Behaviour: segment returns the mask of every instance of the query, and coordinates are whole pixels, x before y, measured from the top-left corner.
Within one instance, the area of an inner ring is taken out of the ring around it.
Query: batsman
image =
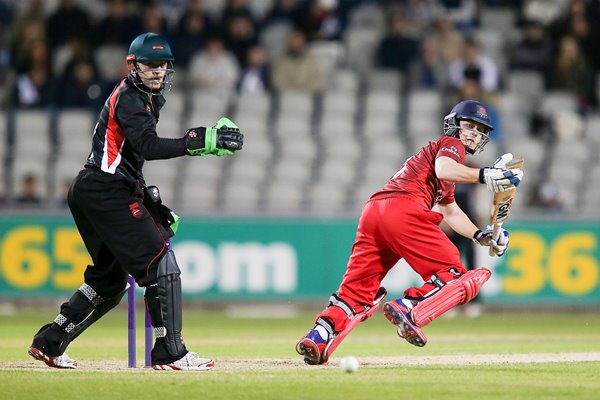
[[[173,57],[169,44],[162,36],[152,33],[143,33],[132,41],[126,61],[129,69],[128,75],[117,84],[105,103],[93,132],[91,150],[84,167],[72,182],[68,194],[68,204],[77,227],[93,263],[85,268],[83,285],[61,307],[54,321],[43,326],[34,337],[29,353],[32,357],[56,368],[76,368],[78,363],[65,353],[67,346],[90,326],[117,305],[125,293],[128,276],[133,276],[139,286],[145,289],[145,305],[150,314],[156,340],[151,353],[152,367],[158,370],[208,370],[214,366],[213,360],[188,351],[182,337],[182,306],[180,270],[169,244],[179,218],[161,202],[158,188],[151,186],[147,187],[142,171],[145,160],[168,159],[184,156],[230,155],[242,148],[243,136],[236,125],[226,118],[221,118],[214,126],[189,128],[180,139],[160,138],[156,131],[160,108],[166,103],[162,93],[170,88],[173,72]]]
[[[402,257],[424,281],[423,286],[407,288],[402,297],[383,304],[384,316],[396,326],[398,335],[413,345],[423,347],[428,341],[421,328],[450,309],[473,299],[492,274],[486,267],[467,271],[461,261],[459,251],[438,226],[443,219],[453,230],[483,246],[489,247],[495,255],[502,256],[509,246],[509,233],[502,228],[495,238],[491,226],[481,231],[454,202],[455,183],[484,183],[491,192],[501,192],[515,188],[521,181],[524,172],[519,168],[506,169],[494,166],[476,169],[464,165],[466,155],[482,151],[493,128],[485,105],[476,100],[465,100],[455,105],[443,122],[444,136],[428,144],[407,160],[382,189],[371,196],[364,206],[345,274],[337,292],[330,297],[328,306],[316,316],[315,325],[296,345],[296,350],[308,365],[326,363],[331,353],[356,324],[372,314],[385,294],[380,285],[387,273]],[[437,204],[439,212],[431,210]]]

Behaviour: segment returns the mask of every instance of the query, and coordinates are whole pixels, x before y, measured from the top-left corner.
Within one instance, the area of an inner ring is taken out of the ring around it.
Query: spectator
[[[287,50],[285,54],[274,61],[271,78],[275,90],[279,91],[292,90],[297,90],[315,93],[321,92],[325,86],[325,76],[316,57],[309,52],[306,43],[306,38],[303,32],[299,31],[294,31],[289,35]]]
[[[59,107],[68,108],[87,108],[95,111],[99,111],[103,105],[102,88],[102,84],[99,80],[92,64],[86,60],[77,60],[66,70],[61,81],[60,92],[56,97],[56,102]]]
[[[168,25],[166,17],[163,14],[161,7],[158,3],[151,3],[144,7],[142,23],[142,27],[141,30],[147,32],[151,32],[162,35],[168,38]]]
[[[179,21],[177,30],[173,40],[173,47],[174,55],[179,65],[187,68],[189,64],[192,55],[203,49],[207,39],[215,29],[214,25],[208,16],[204,13],[202,9],[198,8],[199,9],[189,10],[185,12]]]
[[[516,69],[533,70],[541,73],[546,74],[551,62],[552,54],[552,42],[547,36],[543,26],[538,21],[529,21],[526,25],[523,31],[523,36],[519,42],[510,50],[510,69]]]
[[[192,56],[189,67],[189,77],[192,84],[197,88],[228,92],[233,90],[239,79],[239,66],[234,56],[229,52],[225,50],[222,40],[216,36],[209,39],[204,50]]]
[[[24,72],[18,75],[13,95],[13,103],[16,107],[25,108],[45,107],[51,105],[52,95],[52,84],[48,59],[46,43],[39,41],[31,45],[29,52],[25,57],[23,66]]]
[[[78,38],[89,41],[90,37],[91,29],[90,19],[87,12],[77,4],[77,0],[61,0],[57,10],[48,20],[47,27],[47,31],[49,42],[49,48],[54,49],[66,43],[73,38]]]
[[[309,13],[302,23],[302,27],[309,41],[332,40],[340,40],[343,32],[343,22],[338,11],[338,0],[312,0],[309,6]]]
[[[423,40],[419,59],[415,64],[411,72],[411,79],[409,79],[409,83],[420,89],[442,90],[446,88],[447,84],[447,75],[446,64],[443,62],[440,48],[434,37],[428,37]]]
[[[466,34],[471,34],[475,28],[477,28],[479,24],[479,8],[477,0],[440,0],[441,5],[445,8],[445,14],[450,16],[458,30]]]
[[[264,25],[266,26],[279,23],[288,24],[297,28],[301,26],[303,18],[303,10],[299,0],[275,0],[273,3],[264,20]]]
[[[248,17],[240,15],[233,17],[229,20],[229,24],[225,28],[226,32],[225,37],[226,48],[234,54],[240,66],[244,66],[246,61],[246,55],[250,47],[251,47],[257,43],[257,36],[254,25]]]
[[[411,25],[414,27],[415,31],[418,35],[423,35],[430,27],[434,25],[437,19],[442,15],[444,15],[444,7],[436,0],[404,0],[399,8],[403,15],[411,21]]]
[[[25,72],[28,68],[29,59],[31,48],[38,43],[45,43],[46,39],[44,24],[43,20],[30,19],[28,20],[22,20],[20,28],[16,33],[13,39],[12,46],[12,58],[16,65],[16,69],[17,73]]]
[[[499,85],[499,77],[498,68],[495,62],[489,57],[481,53],[480,47],[476,40],[471,38],[466,41],[463,53],[463,57],[456,60],[449,65],[449,78],[451,87],[455,88],[459,88],[463,85],[466,78],[470,76],[479,76],[479,82],[484,90],[488,92],[497,92]]]
[[[98,45],[113,44],[128,46],[129,44],[141,29],[141,22],[138,16],[129,14],[128,5],[124,0],[109,0],[108,15],[100,21],[97,28],[95,37]]]
[[[17,197],[16,202],[19,205],[29,206],[34,205],[38,205],[41,203],[41,199],[38,193],[38,182],[36,176],[30,173],[23,177],[21,190],[21,194]]]
[[[227,4],[223,12],[221,19],[221,25],[224,30],[231,22],[234,18],[239,17],[244,17],[248,18],[256,29],[258,25],[255,17],[248,4],[248,0],[227,0]]]
[[[457,60],[462,56],[464,49],[464,39],[461,33],[456,29],[452,20],[448,17],[444,15],[440,15],[436,20],[434,33],[432,35],[433,39],[437,42],[441,52],[442,61],[448,64]]]
[[[594,72],[589,63],[581,52],[580,48],[576,40],[570,36],[566,36],[560,41],[559,52],[557,57],[553,65],[549,78],[549,88],[555,90],[565,90],[570,92],[576,96],[580,113],[585,113],[589,106],[593,105],[595,94],[595,81]]]
[[[382,68],[393,69],[400,71],[406,71],[417,58],[419,50],[419,42],[407,34],[409,27],[409,22],[403,14],[394,14],[389,21],[389,31],[379,44],[376,55],[376,64]]]
[[[255,45],[248,50],[247,55],[246,66],[242,71],[238,85],[239,92],[244,93],[264,93],[270,89],[269,70],[265,49],[259,45]]]
[[[533,205],[549,210],[556,211],[562,211],[564,207],[560,189],[557,184],[551,181],[546,181],[543,183],[537,185],[534,197]]]

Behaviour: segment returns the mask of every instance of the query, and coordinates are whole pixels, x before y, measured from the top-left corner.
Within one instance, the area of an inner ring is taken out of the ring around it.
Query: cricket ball
[[[352,373],[357,371],[359,368],[359,363],[358,359],[352,356],[344,356],[340,361],[340,368],[344,371],[348,373]]]

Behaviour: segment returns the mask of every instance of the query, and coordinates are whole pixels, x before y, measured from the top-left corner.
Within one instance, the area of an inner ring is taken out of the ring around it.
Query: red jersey
[[[430,209],[437,203],[446,204],[454,202],[454,192],[455,186],[454,182],[438,179],[435,173],[435,161],[438,157],[445,156],[463,164],[466,156],[465,146],[458,138],[445,136],[433,142],[431,142],[417,153],[408,159],[381,190],[372,195],[370,199],[375,199],[402,196],[414,198],[417,202]]]

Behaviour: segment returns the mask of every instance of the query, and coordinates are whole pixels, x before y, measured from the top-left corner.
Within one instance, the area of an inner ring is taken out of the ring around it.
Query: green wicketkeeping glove
[[[228,118],[222,117],[213,127],[205,128],[204,127],[192,128],[187,131],[185,137],[187,150],[190,155],[199,156],[210,154],[220,156],[233,154],[233,152],[241,149],[243,145],[243,136],[240,132],[238,127]]]

